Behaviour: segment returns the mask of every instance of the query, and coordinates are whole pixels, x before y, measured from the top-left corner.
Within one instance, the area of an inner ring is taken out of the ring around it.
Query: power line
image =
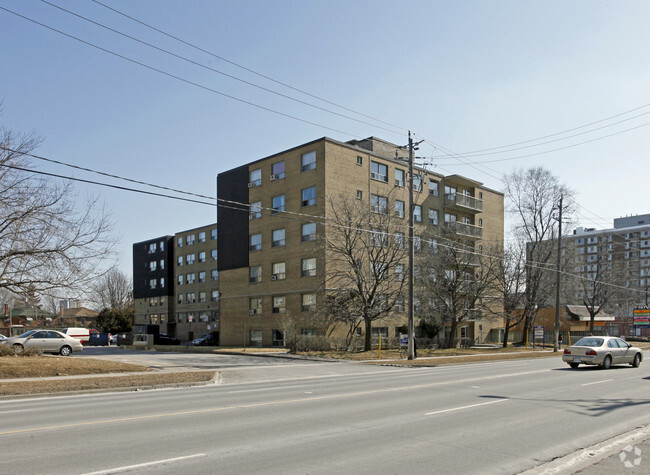
[[[380,126],[339,113],[319,106],[287,95],[224,72],[172,52],[149,43],[93,20],[78,14],[45,0],[40,1],[44,3],[76,17],[129,39],[179,59],[221,75],[278,96],[343,118],[381,129],[388,132],[398,135],[402,135],[402,133],[397,131]]]

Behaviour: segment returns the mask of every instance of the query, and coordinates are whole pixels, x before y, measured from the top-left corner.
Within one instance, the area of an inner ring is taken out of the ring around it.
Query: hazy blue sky
[[[374,135],[399,144],[407,143],[406,129],[425,139],[418,154],[432,158],[437,172],[463,174],[502,191],[501,176],[516,167],[545,166],[579,194],[578,225],[607,229],[616,216],[650,213],[646,195],[650,173],[650,27],[650,2],[643,0],[613,1],[487,1],[302,0],[296,1],[102,0],[106,5],[226,59],[287,84],[390,124],[373,121],[281,86],[162,35],[89,0],[51,0],[55,4],[192,61],[371,124],[357,122],[281,98],[115,34],[37,0],[0,0],[0,6],[196,85],[156,72],[0,10],[2,125],[16,131],[34,131],[46,139],[36,153],[48,158],[213,197],[217,173],[324,136],[343,141]],[[214,207],[78,184],[79,195],[99,195],[112,212],[121,241],[121,267],[130,272],[132,243],[206,224],[217,219]],[[126,186],[131,184],[36,161],[38,169]],[[620,114],[617,118],[520,146],[520,150],[499,149],[491,155],[476,155],[469,152],[524,142],[579,127]],[[317,124],[313,125],[229,99],[216,91]]]

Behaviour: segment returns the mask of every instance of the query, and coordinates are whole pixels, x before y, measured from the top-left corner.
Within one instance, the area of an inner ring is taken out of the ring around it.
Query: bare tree
[[[324,300],[333,306],[327,310],[340,311],[344,305],[348,310],[341,316],[351,328],[360,324],[355,321],[362,321],[365,327],[364,350],[369,351],[372,347],[372,323],[391,315],[403,292],[405,285],[405,279],[395,279],[391,272],[397,267],[405,264],[408,255],[403,232],[403,220],[395,217],[393,199],[389,196],[372,195],[370,202],[341,196],[337,197],[326,197],[329,213],[328,227],[322,238],[328,258],[326,288],[330,297]]]
[[[505,176],[505,193],[508,210],[515,220],[513,232],[517,240],[526,243],[527,253],[525,295],[523,314],[524,318],[524,330],[522,338],[522,344],[533,324],[538,308],[549,300],[555,288],[554,269],[551,259],[555,254],[558,235],[558,227],[557,214],[560,197],[563,197],[563,215],[566,219],[571,216],[574,207],[573,192],[559,182],[558,178],[542,167],[533,167],[526,170],[516,170]]]
[[[31,153],[39,144],[41,139],[33,135],[21,135],[0,127],[0,287],[22,295],[30,293],[42,294],[53,289],[77,289],[86,286],[106,261],[112,257],[113,240],[110,234],[110,224],[105,211],[99,208],[97,200],[89,200],[80,210],[75,202],[76,197],[70,182],[65,183],[42,177],[29,171],[30,162],[25,154]]]
[[[114,267],[97,279],[96,283],[92,286],[93,292],[93,300],[99,309],[127,310],[133,306],[133,287],[132,280],[125,274],[118,269]]]
[[[499,300],[501,296],[498,292],[496,274],[492,269],[502,258],[498,255],[489,255],[486,251],[476,252],[474,240],[464,238],[457,234],[453,224],[441,228],[437,238],[426,241],[417,257],[418,269],[415,273],[415,279],[421,301],[426,301],[425,305],[439,313],[443,322],[449,323],[450,329],[445,345],[448,349],[458,345],[457,336],[458,327],[462,322],[478,320],[493,312],[495,306],[499,308]]]
[[[494,278],[503,302],[502,312],[497,309],[495,315],[502,316],[504,323],[504,329],[503,348],[507,347],[509,338],[509,332],[521,323],[524,317],[522,312],[525,300],[526,264],[526,250],[525,243],[519,242],[514,242],[505,246],[503,252],[503,258],[498,260],[496,265],[492,266],[490,271],[495,273]],[[493,312],[490,308],[489,312]]]

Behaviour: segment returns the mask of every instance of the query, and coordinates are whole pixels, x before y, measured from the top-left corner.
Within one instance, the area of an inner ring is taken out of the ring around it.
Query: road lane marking
[[[83,475],[100,475],[120,472],[129,471],[142,468],[147,467],[185,460],[193,458],[202,457],[207,455],[203,453],[199,453],[201,454],[197,454],[166,459],[144,463],[126,466],[119,467],[100,471],[92,472]]]
[[[609,380],[605,380],[593,382],[581,384],[581,386],[586,386],[603,383],[608,382],[614,381],[612,380],[614,379],[607,379]]]
[[[504,399],[500,399],[492,401],[470,405],[459,407],[442,410],[426,413],[424,414],[427,416],[435,415],[445,413],[457,411],[476,407],[488,405],[503,402],[509,400],[505,398]]]
[[[435,382],[406,386],[328,395],[245,404],[163,413],[128,417],[71,423],[39,427],[1,431],[0,436],[55,430],[102,425],[109,423],[114,423],[140,421],[182,416],[214,413],[233,410],[278,406],[291,404],[371,395],[378,394],[429,388],[487,380],[493,381],[499,379],[548,372],[552,371],[549,369],[494,375],[441,382]]]

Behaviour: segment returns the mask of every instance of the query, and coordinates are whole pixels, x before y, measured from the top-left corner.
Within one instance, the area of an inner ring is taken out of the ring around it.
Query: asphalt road
[[[637,368],[621,367],[607,371],[591,368],[573,370],[553,357],[434,368],[370,367],[353,363],[276,362],[271,366],[256,366],[274,374],[263,382],[229,383],[182,389],[0,401],[0,442],[3,473],[118,473],[126,471],[164,473],[382,473],[518,473],[650,422],[647,393],[650,382],[650,363]]]

